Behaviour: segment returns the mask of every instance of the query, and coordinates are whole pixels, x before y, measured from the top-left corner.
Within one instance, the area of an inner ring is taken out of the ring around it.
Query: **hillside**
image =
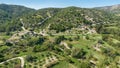
[[[19,30],[20,24],[19,22],[18,24],[19,20],[18,19],[19,17],[25,15],[23,14],[28,14],[29,12],[33,12],[36,10],[22,6],[14,5],[0,4],[0,32],[8,31],[12,31]],[[6,29],[6,27],[7,27],[7,28]],[[18,28],[18,29],[17,30],[17,28]]]
[[[0,68],[120,68],[120,28],[120,20],[119,16],[112,14],[107,11],[100,10],[92,8],[83,8],[77,7],[55,8],[47,8],[36,10],[22,6],[16,5],[11,5],[1,4],[0,7],[0,22]]]
[[[108,6],[100,7],[95,8],[98,9],[106,11],[112,13],[120,13],[120,4],[116,5]]]
[[[31,9],[23,6],[13,5],[0,4],[0,11],[1,9],[0,13],[1,21],[0,23],[5,23],[4,22],[5,19],[11,20],[10,19],[18,17],[23,15],[24,14],[25,14],[31,11],[36,11],[33,9]],[[3,22],[2,21],[3,19]]]
[[[82,25],[92,25],[104,23],[109,23],[111,18],[110,19],[111,15],[112,14],[109,14],[103,11],[92,9],[88,9],[76,7],[69,7],[65,8],[49,8],[37,10],[35,13],[31,13],[30,15],[25,15],[22,17],[21,17],[26,25],[25,27],[35,29],[40,28],[44,29],[49,27],[47,26],[50,26],[49,30],[52,31],[50,30],[54,30],[58,32],[60,31],[64,31],[63,32],[69,29],[75,28],[79,28],[81,24]],[[34,26],[36,27],[33,27]],[[61,28],[58,28],[59,27]]]
[[[109,16],[107,13],[100,11],[92,9],[88,9],[73,7],[67,7],[69,8],[65,8],[60,11],[54,16],[45,23],[41,26],[46,25],[47,22],[51,25],[50,29],[53,30],[51,29],[59,31],[63,31],[73,28],[78,28],[82,25],[86,25],[90,26],[88,25],[98,24],[106,22],[110,22],[109,21],[108,15]],[[60,27],[60,29],[56,29],[59,27]]]
[[[28,28],[35,30],[38,28],[47,28],[49,26],[53,26],[48,29],[52,30],[56,30],[57,32],[62,31],[67,31],[65,30],[73,28],[77,28],[81,25],[93,25],[103,23],[109,23],[111,18],[110,19],[111,15],[111,14],[106,13],[106,12],[94,9],[88,9],[76,7],[59,8],[48,8],[36,10],[24,7],[25,6],[11,5],[2,4],[0,5],[1,7],[0,6],[1,14],[1,25],[2,23],[0,31],[1,32],[21,30],[21,28],[20,28],[22,24],[20,23],[20,19],[22,19],[25,24],[24,25],[25,28],[30,29]],[[60,29],[57,29],[58,26],[59,28],[59,24],[61,26]],[[7,29],[6,27],[7,25]]]

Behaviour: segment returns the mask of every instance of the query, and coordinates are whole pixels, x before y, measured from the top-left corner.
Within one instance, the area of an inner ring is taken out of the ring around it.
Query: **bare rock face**
[[[110,12],[115,13],[120,13],[120,4],[116,5],[110,6],[100,7],[95,8],[98,9]]]
[[[111,11],[112,10],[120,9],[120,5],[115,5],[111,7]]]

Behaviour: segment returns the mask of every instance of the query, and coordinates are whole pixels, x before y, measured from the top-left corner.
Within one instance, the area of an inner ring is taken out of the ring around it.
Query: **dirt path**
[[[42,24],[50,18],[51,17],[48,17],[46,18],[42,21],[39,23],[37,24],[41,25]]]
[[[65,46],[65,48],[70,49],[70,48],[67,43],[63,42],[60,43],[60,44]]]
[[[24,62],[25,62],[23,57],[24,57],[23,55],[22,57],[18,57],[12,58],[2,62],[0,62],[0,64],[5,64],[3,63],[8,62],[12,60],[19,59],[20,59],[21,63],[21,68],[24,68]]]
[[[25,62],[23,57],[18,57],[21,61],[21,68],[24,68],[24,64]]]
[[[100,52],[102,50],[100,49],[102,45],[97,43],[94,47],[93,45],[93,47],[95,50]]]

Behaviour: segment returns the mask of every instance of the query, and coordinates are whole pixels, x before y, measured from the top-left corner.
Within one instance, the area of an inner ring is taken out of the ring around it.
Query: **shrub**
[[[37,57],[35,56],[28,55],[26,58],[26,59],[28,62],[32,62],[36,61]]]
[[[59,37],[55,39],[55,43],[58,44],[60,44],[61,40],[62,41],[67,39],[63,36],[59,36]]]

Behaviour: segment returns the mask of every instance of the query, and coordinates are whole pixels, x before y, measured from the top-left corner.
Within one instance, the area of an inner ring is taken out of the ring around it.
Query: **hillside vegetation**
[[[48,8],[36,10],[29,8],[23,6],[13,5],[0,4],[0,68],[120,68],[120,20],[119,16],[116,16],[116,13],[110,13],[104,10],[104,11],[100,9],[100,10],[93,8],[90,9],[86,8],[73,7],[59,8]]]

